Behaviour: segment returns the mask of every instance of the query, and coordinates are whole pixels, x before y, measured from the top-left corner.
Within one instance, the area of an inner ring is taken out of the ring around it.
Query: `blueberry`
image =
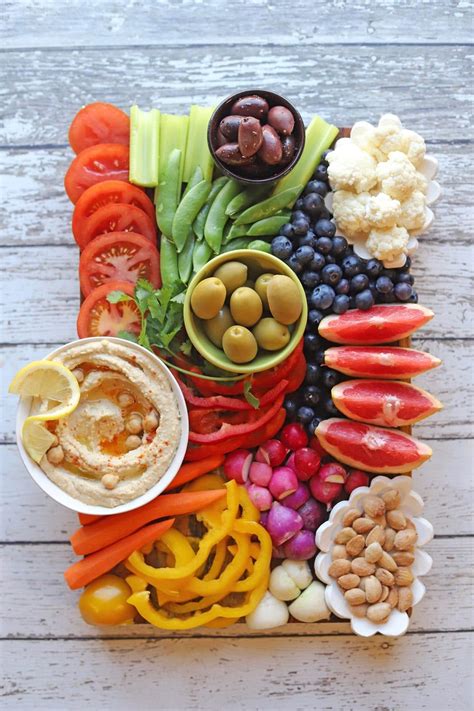
[[[303,202],[304,202],[302,197],[299,197],[294,206],[295,210],[303,210]]]
[[[350,285],[351,295],[362,291],[368,287],[369,283],[369,279],[366,275],[361,273],[362,274],[358,274],[351,279]]]
[[[396,299],[393,290],[385,294],[381,294],[379,298],[382,302],[383,303],[395,303]]]
[[[299,274],[303,271],[303,267],[298,260],[296,256],[296,254],[292,254],[286,262],[289,267],[297,274]]]
[[[403,283],[411,285],[415,284],[414,283],[414,277],[410,274],[406,272],[400,272],[397,276],[397,283]]]
[[[327,160],[327,158],[328,154],[332,152],[331,149],[327,149],[327,150],[323,152],[321,156],[320,165],[323,165],[327,167],[329,164]]]
[[[305,351],[311,352],[315,352],[320,346],[321,342],[319,335],[316,333],[307,333],[304,337],[304,347]]]
[[[366,263],[364,270],[367,275],[372,278],[379,277],[383,269],[383,263],[376,259],[369,259]]]
[[[317,240],[314,234],[311,230],[307,230],[309,231],[304,235],[298,238],[298,245],[299,247],[307,245],[313,248],[314,249],[316,249]]]
[[[302,217],[298,217],[292,221],[293,229],[295,235],[300,236],[306,234],[309,228],[309,222],[306,218]]]
[[[316,352],[314,356],[314,361],[319,365],[323,364],[325,355],[325,348],[322,348],[317,351]]]
[[[312,363],[308,363],[306,369],[306,373],[305,382],[310,385],[315,385],[319,380],[321,376],[321,371],[320,367],[316,364]]]
[[[323,403],[324,408],[329,415],[336,416],[340,416],[341,413],[339,411],[336,407],[331,397],[330,396],[325,399],[324,404]]]
[[[355,309],[356,307],[355,300],[355,296],[350,296],[349,299],[349,308],[351,309]]]
[[[328,264],[321,270],[321,278],[324,283],[332,286],[336,286],[342,277],[342,271],[340,267],[336,264]]]
[[[286,411],[288,419],[295,419],[297,410],[299,406],[299,401],[298,397],[294,394],[289,394],[291,395],[287,395],[284,401],[284,407]]]
[[[304,195],[312,193],[316,193],[324,197],[325,197],[329,189],[327,184],[328,183],[316,180],[312,180],[308,182],[308,183],[304,191]]]
[[[345,294],[338,294],[335,298],[332,307],[333,312],[336,314],[340,314],[344,313],[349,309],[350,303],[350,298]]]
[[[418,303],[418,297],[417,292],[413,290],[411,295],[408,301],[410,302],[408,303]]]
[[[379,293],[376,288],[375,281],[371,280],[369,282],[369,288],[373,296],[375,301],[376,301],[379,296]]]
[[[330,238],[334,237],[336,231],[336,227],[334,223],[327,219],[320,219],[315,223],[314,230],[318,237],[326,237]]]
[[[332,240],[328,237],[322,236],[318,238],[317,243],[317,247],[319,251],[320,252],[324,255],[328,255],[331,251],[332,247]]]
[[[386,276],[380,276],[376,281],[375,286],[377,291],[382,294],[390,294],[393,290],[393,284],[390,278]]]
[[[309,264],[308,263],[308,268],[313,271],[319,272],[324,267],[326,262],[324,257],[321,253],[316,251],[313,258]]]
[[[316,417],[312,419],[310,423],[307,427],[308,434],[311,438],[313,436],[316,429],[319,425],[321,421],[321,418],[317,417]]]
[[[310,299],[311,305],[318,309],[325,310],[330,308],[333,303],[335,296],[335,292],[329,285],[323,284],[318,286],[312,291]]]
[[[294,233],[293,226],[291,223],[285,223],[280,229],[280,235],[284,236],[288,238],[292,238],[294,237]]]
[[[329,254],[325,256],[325,260],[326,264],[335,264],[336,262],[336,257],[331,254]]]
[[[300,247],[296,250],[295,255],[298,261],[301,265],[305,265],[309,263],[313,259],[315,252],[309,245],[305,245]]]
[[[397,276],[397,271],[394,269],[383,269],[382,272],[382,276],[384,276],[388,278],[393,281],[395,281]]]
[[[320,276],[318,272],[310,271],[306,271],[301,275],[300,279],[303,284],[306,288],[312,289],[317,286],[320,282]]]
[[[344,257],[342,261],[342,268],[346,277],[352,277],[362,272],[363,268],[362,262],[358,256],[354,254],[349,254]]]
[[[304,211],[301,209],[297,209],[292,212],[291,217],[291,221],[292,223],[296,220],[300,219],[307,220],[308,218]]]
[[[306,406],[302,406],[297,409],[296,417],[298,421],[304,424],[308,424],[313,419],[315,415],[314,410],[310,407]]]
[[[335,236],[332,241],[332,246],[331,253],[335,256],[342,256],[345,252],[347,250],[348,244],[347,240],[341,236]]]
[[[374,305],[375,301],[374,297],[370,289],[364,289],[364,290],[356,294],[355,301],[356,308],[363,310],[368,310]]]
[[[409,300],[412,295],[413,291],[411,284],[407,283],[400,282],[395,285],[394,290],[394,294],[397,300],[404,302]]]
[[[323,317],[323,314],[319,311],[315,309],[310,309],[308,313],[308,324],[313,325],[311,326],[317,327],[321,321]]]
[[[325,387],[330,389],[340,382],[341,378],[340,374],[334,370],[330,368],[324,368],[322,372],[322,382]]]
[[[335,288],[336,294],[349,294],[350,288],[350,283],[348,279],[342,278],[338,283]]]
[[[327,182],[328,182],[327,166],[322,163],[320,163],[316,169],[313,175],[313,179],[320,181]]]
[[[272,254],[280,259],[285,260],[291,256],[293,251],[293,247],[291,242],[286,236],[281,235],[276,237],[272,240],[271,245]]]
[[[324,206],[324,198],[320,194],[316,193],[308,193],[304,198],[303,204],[304,210],[310,217],[315,218],[319,217],[320,213]]]
[[[406,261],[402,269],[404,270],[402,271],[407,271],[410,269],[411,265],[411,258],[412,257],[408,256],[406,257]]]
[[[314,406],[318,404],[321,397],[321,390],[315,385],[307,385],[303,390],[303,400],[307,405]]]

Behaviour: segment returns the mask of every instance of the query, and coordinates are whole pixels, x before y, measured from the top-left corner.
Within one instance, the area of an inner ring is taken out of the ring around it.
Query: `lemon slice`
[[[40,422],[27,418],[23,424],[22,433],[22,442],[28,454],[35,462],[39,463],[41,459],[46,453],[56,439],[54,435]]]
[[[55,361],[42,360],[33,362],[27,365],[17,373],[10,385],[9,392],[24,397],[34,397],[57,404],[44,412],[30,416],[27,420],[36,421],[54,420],[67,416],[77,407],[80,397],[80,388],[76,378],[70,370],[60,363]]]

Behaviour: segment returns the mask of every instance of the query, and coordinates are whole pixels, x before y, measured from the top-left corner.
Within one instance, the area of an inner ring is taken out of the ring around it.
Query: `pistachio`
[[[411,589],[408,587],[402,587],[398,592],[398,598],[397,607],[400,612],[404,612],[408,610],[413,604],[413,595]]]
[[[391,611],[391,608],[389,604],[385,602],[374,604],[369,606],[367,610],[367,618],[371,621],[378,624],[383,623],[388,617]]]
[[[385,532],[383,526],[377,525],[366,535],[366,545],[369,546],[374,542],[378,542],[382,547],[385,541]]]
[[[387,522],[390,527],[395,530],[398,531],[402,530],[406,528],[406,519],[402,511],[396,509],[387,512],[386,517]]]
[[[352,572],[360,576],[361,578],[367,576],[374,574],[375,570],[375,565],[369,562],[363,557],[356,557],[352,562]]]
[[[346,550],[345,545],[334,545],[332,551],[332,558],[333,560],[340,559],[347,559],[348,555]]]
[[[392,587],[395,583],[395,579],[393,574],[389,571],[384,568],[378,568],[375,574],[377,578],[382,584],[382,585]]]
[[[329,567],[328,572],[329,575],[334,578],[338,578],[351,572],[351,564],[349,560],[339,559],[335,559]]]
[[[346,544],[346,548],[347,552],[350,556],[354,557],[358,556],[360,552],[364,549],[365,541],[364,537],[360,533],[349,540]]]
[[[391,555],[395,562],[400,566],[409,566],[414,563],[415,557],[413,553],[408,551],[394,551]]]
[[[398,567],[396,563],[393,559],[391,555],[385,551],[383,551],[381,556],[377,562],[380,567],[392,572],[396,571]]]
[[[346,544],[352,538],[356,535],[355,531],[350,527],[343,527],[337,534],[335,538],[335,543],[340,544]]]
[[[376,541],[367,546],[365,551],[364,556],[369,563],[377,563],[383,555],[383,550],[379,542]]]
[[[410,568],[406,567],[401,567],[394,573],[395,583],[400,587],[406,587],[411,585],[414,579],[413,573]]]
[[[371,518],[383,516],[385,512],[385,504],[381,498],[373,495],[369,495],[364,498],[363,504],[364,510],[368,517]]]
[[[408,550],[412,548],[415,544],[417,540],[417,534],[415,530],[410,529],[406,529],[401,531],[398,531],[395,537],[394,546],[397,550]]]
[[[347,590],[358,587],[360,580],[359,576],[354,574],[350,573],[340,577],[337,581],[342,589]]]
[[[360,517],[353,521],[352,526],[355,531],[362,534],[367,533],[373,529],[375,525],[374,521],[368,518],[364,517]]]
[[[389,510],[397,509],[400,504],[401,497],[400,496],[400,492],[396,489],[390,489],[382,495],[382,499],[385,505],[386,511],[391,511]]]
[[[353,606],[357,606],[366,603],[366,597],[364,592],[358,588],[353,588],[345,592],[344,596],[349,605]]]
[[[382,594],[382,585],[378,579],[374,576],[370,576],[366,578],[365,587],[365,592],[366,598],[368,603],[375,603],[379,601]]]
[[[348,509],[344,515],[342,521],[343,525],[346,527],[351,527],[353,522],[361,516],[360,512],[358,509],[352,508],[354,509]]]

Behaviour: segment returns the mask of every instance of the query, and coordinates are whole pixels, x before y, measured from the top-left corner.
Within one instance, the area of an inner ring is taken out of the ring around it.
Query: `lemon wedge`
[[[27,418],[23,424],[22,433],[22,442],[28,454],[38,464],[57,438],[40,422]]]
[[[51,403],[51,407],[43,412],[30,416],[27,420],[34,421],[42,421],[59,419],[68,415],[77,407],[80,397],[80,388],[77,380],[70,370],[57,361],[42,360],[33,362],[25,366],[16,374],[9,387],[9,392],[24,397],[35,397]]]

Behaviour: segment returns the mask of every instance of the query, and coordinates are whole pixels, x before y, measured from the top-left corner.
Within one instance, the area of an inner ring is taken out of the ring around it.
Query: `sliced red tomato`
[[[128,181],[129,175],[129,149],[127,145],[113,144],[98,144],[87,148],[74,158],[66,174],[64,182],[66,192],[71,202],[76,203],[81,195],[90,187],[97,183],[112,179],[117,180]]]
[[[148,279],[156,289],[161,286],[159,259],[159,253],[156,247],[147,239],[139,234],[131,232],[113,232],[99,236],[90,242],[83,251],[80,258],[79,271],[81,293],[87,297],[95,288],[109,281],[125,281],[134,284],[140,278]]]
[[[137,233],[141,235],[154,245],[156,244],[156,229],[154,221],[141,209],[132,205],[119,203],[111,203],[100,208],[90,217],[86,221],[76,240],[80,248],[83,249],[93,240],[100,235],[115,232],[124,232]]]
[[[78,239],[88,218],[92,215],[99,209],[111,203],[130,204],[140,209],[148,215],[154,223],[155,217],[155,210],[152,202],[142,189],[138,187],[120,180],[108,180],[92,186],[83,193],[77,202],[74,209],[72,221],[72,230],[76,239]]]
[[[83,107],[75,116],[70,126],[69,133],[69,141],[74,152],[78,153],[91,146],[103,143],[111,143],[129,145],[130,127],[130,121],[128,115],[114,105],[101,102],[96,102]]]
[[[141,326],[141,319],[139,311],[134,301],[126,301],[113,304],[107,301],[107,295],[112,291],[122,291],[131,296],[133,295],[134,287],[132,283],[120,281],[110,281],[94,289],[83,302],[80,309],[77,322],[77,330],[79,338],[95,336],[116,336],[123,331],[139,334]]]

